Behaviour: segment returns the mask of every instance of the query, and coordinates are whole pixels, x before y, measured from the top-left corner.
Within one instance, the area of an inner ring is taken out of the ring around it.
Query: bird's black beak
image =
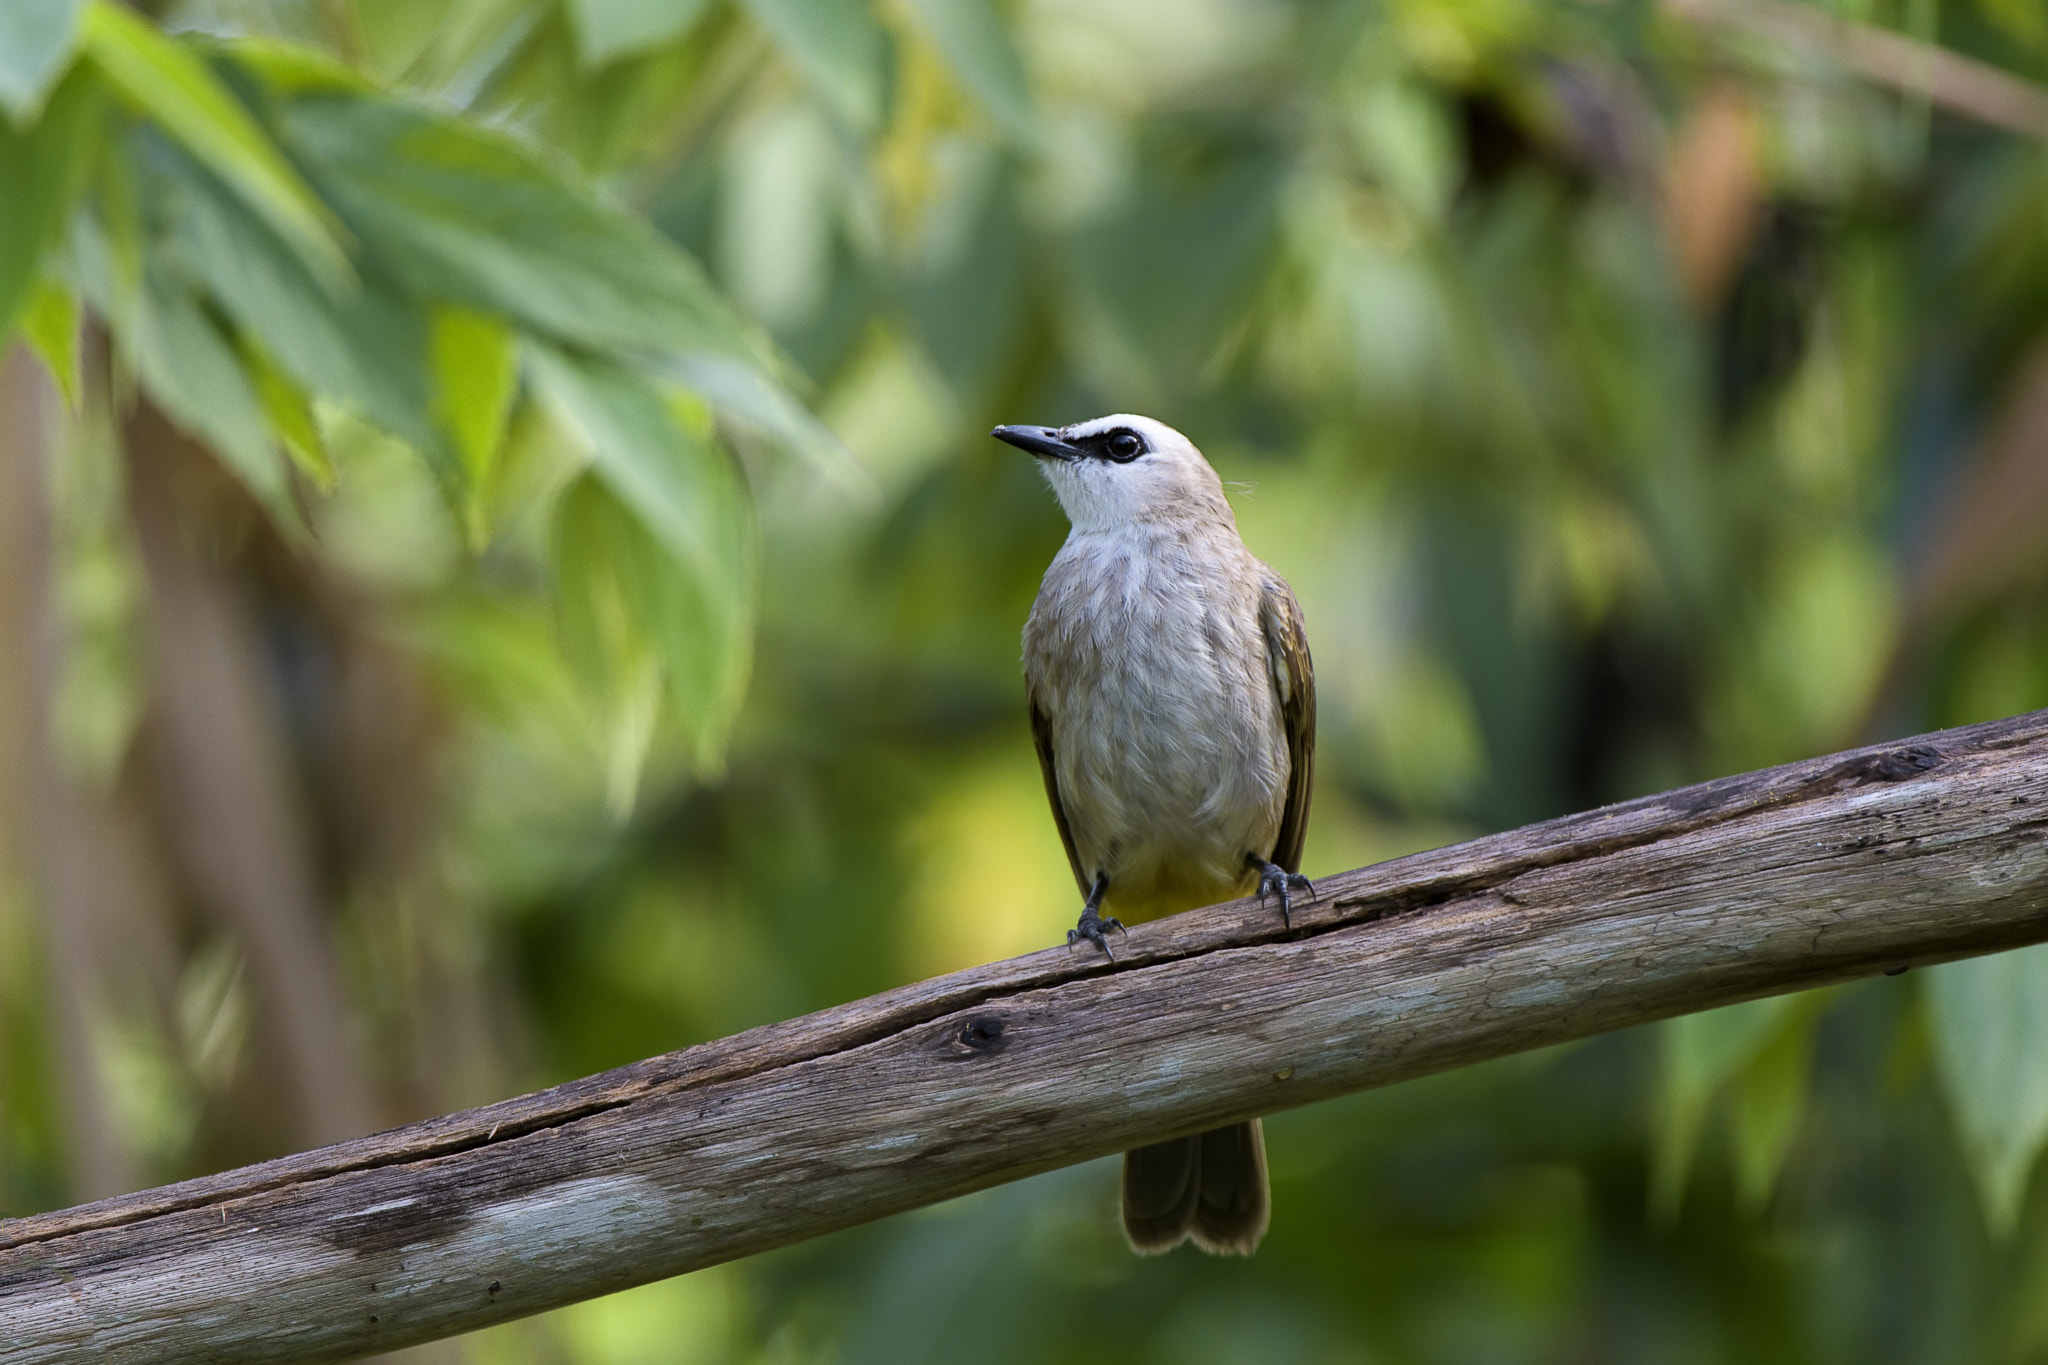
[[[1070,461],[1082,458],[1087,452],[1060,439],[1055,429],[1035,426],[1003,425],[994,428],[990,434],[997,439],[1017,447],[1037,457]]]

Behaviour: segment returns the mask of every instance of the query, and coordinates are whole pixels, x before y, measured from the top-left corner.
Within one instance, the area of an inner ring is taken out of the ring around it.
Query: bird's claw
[[[1257,893],[1263,906],[1270,894],[1278,897],[1283,919],[1283,927],[1291,929],[1291,891],[1304,891],[1312,902],[1317,892],[1311,880],[1300,874],[1287,872],[1276,864],[1262,863]]]
[[[1112,961],[1114,957],[1106,937],[1106,931],[1114,930],[1120,933],[1125,932],[1122,923],[1113,917],[1099,916],[1092,907],[1085,909],[1075,928],[1068,931],[1067,942],[1069,947],[1084,939],[1101,949]]]

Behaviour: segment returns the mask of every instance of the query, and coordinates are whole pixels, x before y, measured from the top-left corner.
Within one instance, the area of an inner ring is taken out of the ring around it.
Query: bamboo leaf
[[[427,327],[423,314],[370,280],[342,300],[336,300],[272,228],[205,170],[173,153],[161,158],[173,191],[171,243],[184,269],[207,289],[241,328],[260,339],[263,349],[301,390],[332,400],[416,448],[452,480],[456,473],[431,418],[431,394],[427,372]]]
[[[691,347],[748,356],[757,349],[746,329],[689,256],[630,214],[605,206],[507,136],[399,104],[338,96],[312,96],[292,102],[282,117],[287,139],[372,253],[415,293],[462,304],[582,348],[662,350]]]
[[[1659,1026],[1661,1053],[1657,1146],[1653,1154],[1651,1205],[1654,1216],[1666,1221],[1675,1219],[1713,1098],[1768,1039],[1794,997],[1777,996],[1674,1018]]]
[[[144,385],[173,420],[207,444],[287,529],[298,526],[284,464],[271,438],[263,406],[234,350],[193,296],[154,270],[146,276],[131,326],[123,338]]]
[[[988,0],[912,0],[911,8],[920,19],[961,84],[1005,134],[1020,143],[1031,144],[1038,139],[1037,119],[1020,56],[1011,35]]]
[[[664,372],[708,402],[713,408],[813,466],[820,474],[857,498],[870,502],[879,495],[873,476],[855,459],[839,438],[784,388],[770,381],[757,367],[723,356],[699,352],[676,356],[664,366]]]
[[[31,119],[68,65],[77,47],[84,0],[9,0],[0,6],[0,107],[18,123]]]
[[[213,49],[257,76],[269,89],[285,96],[318,92],[344,92],[365,95],[376,91],[373,82],[326,51],[298,43],[255,35],[242,35],[230,42],[214,45]]]
[[[481,548],[489,539],[489,510],[500,456],[518,383],[517,351],[511,332],[493,317],[466,309],[446,308],[436,310],[431,320],[430,352],[435,391],[434,410],[437,423],[447,435],[462,466],[467,496],[465,519],[472,548]]]
[[[4,335],[35,287],[46,251],[57,241],[85,186],[102,107],[99,89],[89,78],[76,74],[60,86],[36,124],[19,132],[0,119],[0,270],[0,335]]]
[[[604,498],[587,489],[560,513],[574,534],[558,542],[558,556],[579,547],[573,580],[587,596],[594,582],[610,583],[625,625],[608,626],[600,616],[583,632],[583,658],[609,660],[608,675],[616,704],[631,695],[635,654],[617,641],[644,640],[660,666],[701,768],[721,764],[724,737],[741,700],[749,667],[756,553],[750,503],[730,461],[695,435],[654,385],[628,371],[529,345],[526,359],[538,390],[592,455],[591,482],[601,486]]]
[[[598,696],[608,805],[616,819],[630,813],[658,713],[660,678],[656,653],[642,625],[634,590],[640,579],[631,562],[644,552],[645,529],[623,509],[598,477],[585,474],[567,489],[557,505],[553,534],[556,618],[563,651],[576,675]]]
[[[331,492],[337,483],[334,467],[307,397],[261,348],[245,335],[240,349],[245,369],[271,427],[288,456],[321,492]]]
[[[708,495],[723,459],[674,421],[661,394],[642,378],[611,363],[572,356],[538,344],[529,344],[525,356],[539,392],[589,453],[598,474],[696,576],[715,582],[721,567],[718,499]]]
[[[250,115],[193,50],[161,34],[145,20],[112,0],[91,0],[84,23],[84,51],[107,81],[133,109],[149,118],[231,186],[273,226],[331,291],[345,292],[353,277],[330,214]]]
[[[2029,1171],[2048,1137],[2048,946],[2038,946],[1933,967],[1927,971],[1925,987],[1936,1059],[1978,1187],[1994,1229],[2009,1235],[2015,1228]]]
[[[76,298],[66,289],[46,278],[39,283],[19,316],[18,329],[45,364],[71,409],[77,411],[82,400],[79,357],[79,336],[80,316]]]
[[[1805,1120],[1810,1100],[1814,1036],[1809,1018],[1790,1021],[1775,1030],[1730,1083],[1727,1109],[1739,1197],[1752,1213],[1761,1212],[1768,1202]]]
[[[809,79],[829,107],[855,129],[873,130],[881,122],[884,88],[885,38],[864,0],[744,0],[747,11],[766,28],[789,58]]]
[[[667,43],[685,34],[704,13],[708,0],[569,0],[567,10],[576,38],[579,60],[586,67],[595,67],[625,56]]]
[[[69,282],[109,327],[121,351],[147,391],[177,425],[208,445],[289,532],[300,529],[284,463],[272,442],[262,405],[234,348],[166,256],[158,254],[136,263],[141,277],[131,280],[117,234],[110,234],[91,212],[78,214],[65,257]]]

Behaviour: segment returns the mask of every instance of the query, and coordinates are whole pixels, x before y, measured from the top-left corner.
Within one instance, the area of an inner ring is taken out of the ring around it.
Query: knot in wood
[[[1867,757],[1857,765],[1851,776],[1886,782],[1899,781],[1934,768],[1942,762],[1942,756],[1938,750],[1928,745],[1909,745],[1887,750]]]
[[[957,1042],[966,1049],[980,1053],[992,1053],[1000,1051],[1005,1044],[1007,1022],[999,1016],[988,1015],[971,1018],[962,1025],[956,1036]]]

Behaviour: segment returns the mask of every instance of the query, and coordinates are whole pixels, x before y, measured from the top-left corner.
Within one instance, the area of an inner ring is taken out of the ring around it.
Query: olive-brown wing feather
[[[1314,673],[1301,609],[1290,587],[1278,574],[1266,568],[1261,610],[1262,624],[1267,641],[1269,666],[1279,702],[1290,758],[1288,793],[1271,860],[1289,872],[1299,872],[1312,795],[1316,716]]]
[[[1050,721],[1026,687],[1033,738],[1051,811],[1078,887],[1083,895],[1087,896],[1092,882],[1081,866],[1071,828],[1059,791],[1051,725]]]

